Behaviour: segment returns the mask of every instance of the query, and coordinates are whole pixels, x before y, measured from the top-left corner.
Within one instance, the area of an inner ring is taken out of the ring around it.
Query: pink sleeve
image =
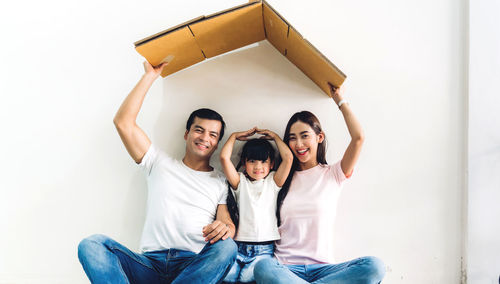
[[[351,177],[352,173],[352,171],[349,175],[345,175],[341,167],[341,162],[339,159],[339,161],[332,165],[331,168],[331,172],[332,172],[335,179],[339,185],[340,185],[346,180]]]

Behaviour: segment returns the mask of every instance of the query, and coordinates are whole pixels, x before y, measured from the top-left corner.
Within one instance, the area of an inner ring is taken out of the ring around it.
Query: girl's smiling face
[[[308,169],[317,165],[318,164],[317,157],[318,144],[323,142],[324,138],[324,134],[322,133],[316,134],[309,124],[307,124],[299,120],[292,124],[290,128],[288,145],[299,162],[302,170]]]
[[[248,175],[251,179],[252,180],[257,180],[264,179],[269,173],[273,165],[270,158],[268,158],[264,161],[259,160],[247,159],[245,162],[245,170]]]

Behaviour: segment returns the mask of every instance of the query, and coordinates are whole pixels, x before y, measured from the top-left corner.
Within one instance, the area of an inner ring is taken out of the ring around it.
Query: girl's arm
[[[365,137],[364,136],[363,130],[359,122],[352,111],[348,103],[343,103],[340,108],[347,126],[349,133],[351,137],[351,141],[348,146],[341,161],[341,167],[344,174],[348,177],[351,175],[355,165],[359,157]],[[333,99],[337,105],[343,98],[344,89],[335,87],[329,82],[330,90]]]
[[[263,129],[257,129],[257,133],[264,135],[260,138],[266,139],[270,139],[274,140],[276,144],[281,157],[282,161],[276,172],[274,176],[274,181],[278,187],[282,187],[286,180],[290,171],[291,167],[293,163],[293,155],[289,148],[282,140],[277,134],[269,130]]]
[[[240,178],[238,173],[235,167],[230,158],[233,150],[234,144],[236,140],[247,140],[249,136],[253,135],[255,132],[255,128],[250,129],[250,130],[242,132],[236,132],[231,135],[226,142],[221,151],[220,155],[220,159],[223,171],[229,183],[234,190],[236,190],[240,182]]]

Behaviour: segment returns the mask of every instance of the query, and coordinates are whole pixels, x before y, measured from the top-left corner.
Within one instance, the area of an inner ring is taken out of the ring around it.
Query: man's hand
[[[146,60],[143,64],[146,76],[147,75],[149,75],[155,78],[155,79],[160,75],[161,75],[163,69],[167,64],[168,66],[168,62],[164,62],[157,66],[153,66],[147,61]]]
[[[203,231],[203,236],[205,239],[205,241],[210,241],[211,245],[221,239],[225,240],[230,236],[231,230],[230,232],[230,227],[226,224],[218,220],[215,220],[214,222],[204,227],[203,228],[202,233]]]

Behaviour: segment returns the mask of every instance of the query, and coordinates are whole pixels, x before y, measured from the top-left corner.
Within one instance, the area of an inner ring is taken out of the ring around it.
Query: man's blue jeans
[[[219,283],[228,272],[236,257],[237,247],[233,239],[220,240],[213,244],[207,244],[199,254],[189,251],[173,249],[142,253],[142,254],[132,252],[124,246],[104,235],[93,235],[81,241],[78,247],[78,256],[85,272],[92,283],[214,283]]]
[[[274,283],[311,283],[360,284],[376,284],[381,282],[385,274],[385,267],[382,261],[375,257],[364,257],[338,264],[322,264],[300,265],[281,265],[275,258],[269,259],[263,259],[258,262],[255,267],[254,274],[256,282],[269,284]]]

